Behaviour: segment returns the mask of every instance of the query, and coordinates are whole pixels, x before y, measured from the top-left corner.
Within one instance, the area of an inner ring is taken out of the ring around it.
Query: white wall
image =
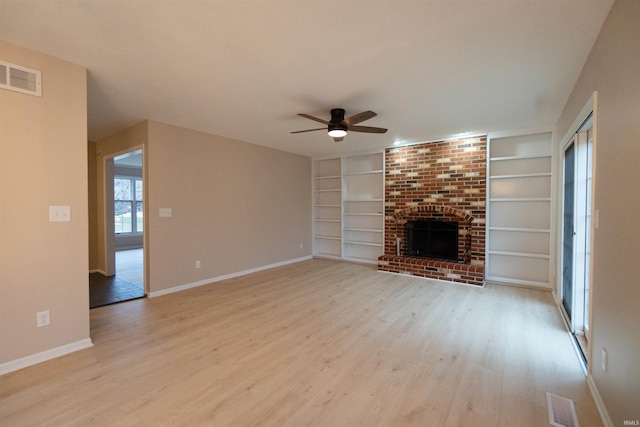
[[[637,223],[640,210],[640,0],[617,0],[604,25],[558,123],[557,134],[560,138],[570,129],[571,124],[594,91],[598,91],[595,158],[595,183],[594,204],[599,213],[599,226],[594,233],[593,253],[592,344],[593,352],[589,369],[593,380],[615,426],[621,426],[625,420],[640,420],[640,261],[640,228]],[[608,371],[601,370],[601,351],[604,347],[608,353]]]
[[[0,373],[11,362],[36,354],[64,347],[89,345],[88,248],[88,218],[86,76],[85,68],[42,54],[0,40],[0,58],[5,61],[42,71],[42,98],[0,88]],[[71,222],[49,222],[49,205],[71,206]],[[36,311],[50,310],[51,325],[40,328],[36,328]]]

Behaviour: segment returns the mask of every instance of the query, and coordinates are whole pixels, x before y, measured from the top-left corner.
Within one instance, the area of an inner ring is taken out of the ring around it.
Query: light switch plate
[[[162,217],[171,217],[172,215],[172,209],[170,208],[159,208],[159,216]]]
[[[66,222],[71,221],[71,215],[70,206],[49,206],[49,218],[50,222]]]

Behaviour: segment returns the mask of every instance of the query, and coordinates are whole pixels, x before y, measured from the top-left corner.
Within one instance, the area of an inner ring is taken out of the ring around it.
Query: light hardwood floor
[[[103,307],[91,311],[91,331],[94,347],[0,377],[0,426],[76,425],[143,426],[308,426],[547,426],[546,391],[574,399],[581,427],[601,426],[600,420],[569,338],[550,293],[504,286],[489,286],[483,289],[376,272],[373,267],[322,260],[311,260],[164,296]]]

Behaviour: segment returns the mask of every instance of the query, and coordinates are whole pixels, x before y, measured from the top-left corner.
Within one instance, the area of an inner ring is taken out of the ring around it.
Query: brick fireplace
[[[482,286],[484,277],[485,249],[486,183],[486,136],[456,140],[434,142],[402,147],[390,148],[385,151],[385,231],[384,254],[378,260],[378,270]],[[458,223],[458,261],[408,256],[406,222],[431,219]]]

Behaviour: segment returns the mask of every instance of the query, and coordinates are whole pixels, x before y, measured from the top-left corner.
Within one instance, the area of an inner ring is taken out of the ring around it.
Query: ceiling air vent
[[[19,92],[42,97],[41,72],[36,70],[31,69],[2,61],[0,61],[0,88],[6,89]]]

